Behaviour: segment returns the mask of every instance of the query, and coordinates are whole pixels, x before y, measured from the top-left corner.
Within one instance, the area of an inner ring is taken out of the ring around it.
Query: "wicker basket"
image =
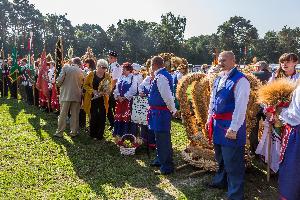
[[[122,146],[120,146],[120,151],[122,155],[134,155],[135,154],[135,150],[136,148],[135,147],[131,148],[127,148]]]
[[[135,153],[136,147],[125,147],[121,145],[120,146],[120,153],[123,155],[134,155]],[[124,142],[126,140],[130,140],[131,143],[136,143],[136,137],[134,135],[130,134],[126,134],[122,136],[121,141]]]

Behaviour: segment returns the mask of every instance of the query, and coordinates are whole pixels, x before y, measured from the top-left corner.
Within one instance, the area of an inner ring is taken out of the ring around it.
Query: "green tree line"
[[[127,61],[143,63],[153,55],[163,52],[169,52],[185,58],[192,64],[212,63],[214,53],[224,50],[231,50],[236,54],[237,58],[240,63],[250,63],[254,57],[265,60],[269,62],[276,63],[280,55],[285,52],[293,52],[299,54],[300,48],[300,28],[297,27],[293,29],[287,26],[283,27],[279,32],[271,31],[266,32],[264,36],[260,38],[257,30],[251,23],[251,21],[239,16],[232,17],[218,27],[217,32],[210,35],[201,35],[185,39],[184,38],[186,23],[186,18],[182,16],[176,16],[170,12],[162,15],[159,23],[128,19],[120,20],[115,24],[110,25],[106,31],[100,26],[96,24],[85,24],[73,26],[66,15],[48,14],[44,15],[32,4],[27,0],[14,0],[12,3],[7,0],[0,0],[0,42],[4,48],[6,54],[11,52],[11,49],[16,41],[19,55],[23,56],[27,54],[27,42],[29,37],[29,33],[33,31],[33,48],[36,57],[45,48],[48,53],[54,54],[55,44],[59,36],[62,36],[65,54],[69,47],[73,47],[75,56],[82,56],[85,52],[88,46],[92,48],[94,53],[98,58],[105,57],[110,48],[120,53],[120,62]]]

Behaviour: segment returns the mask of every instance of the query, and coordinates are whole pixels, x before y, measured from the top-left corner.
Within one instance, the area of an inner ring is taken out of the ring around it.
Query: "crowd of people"
[[[115,51],[110,51],[107,59],[100,59],[96,61],[90,58],[84,60],[76,57],[65,63],[57,77],[55,73],[55,63],[49,58],[47,64],[47,73],[41,76],[41,67],[43,60],[35,61],[33,69],[26,58],[20,60],[21,69],[12,71],[13,66],[11,58],[1,61],[2,70],[1,89],[2,97],[8,96],[9,88],[11,97],[17,99],[19,94],[24,101],[31,105],[36,105],[48,111],[59,111],[58,126],[55,136],[62,138],[68,121],[70,125],[70,136],[74,137],[79,134],[80,127],[86,126],[85,121],[89,121],[89,136],[96,140],[102,140],[108,118],[109,129],[116,138],[127,134],[140,135],[149,146],[156,148],[156,157],[150,165],[160,167],[158,174],[169,174],[174,172],[171,137],[171,117],[176,116],[179,105],[175,97],[175,93],[178,82],[187,72],[187,66],[182,66],[169,72],[164,66],[164,59],[159,56],[154,56],[151,60],[151,66],[149,70],[139,64],[126,62],[121,65],[117,61],[118,55]],[[244,199],[245,164],[244,160],[246,139],[246,112],[251,88],[246,76],[237,67],[234,53],[230,51],[223,51],[218,58],[218,68],[220,72],[214,82],[209,105],[208,120],[205,125],[214,144],[215,156],[219,169],[208,187],[219,188],[228,188],[228,199]],[[279,187],[281,199],[300,199],[300,181],[294,178],[300,165],[299,131],[300,123],[300,85],[294,92],[290,104],[287,108],[283,108],[280,114],[282,120],[289,128],[288,134],[277,133],[279,144],[285,137],[285,149],[280,161],[278,152],[278,159],[275,163],[275,173],[279,168]],[[295,68],[298,62],[297,54],[287,53],[281,56],[279,60],[280,66],[276,72],[271,72],[268,65],[265,61],[260,61],[255,64],[256,70],[253,74],[264,84],[282,78],[297,82],[300,77]],[[250,134],[251,150],[253,154],[261,154],[265,157],[264,140],[258,141],[259,123],[261,119],[268,120],[269,114],[262,105],[261,109],[257,116],[256,126]],[[146,114],[147,124],[140,125],[132,121],[132,103],[136,96],[147,99],[148,112]],[[47,93],[42,92],[41,79],[47,82]],[[59,102],[55,101],[55,96],[59,96]],[[214,70],[207,70],[209,74]],[[59,92],[55,90],[59,87]]]

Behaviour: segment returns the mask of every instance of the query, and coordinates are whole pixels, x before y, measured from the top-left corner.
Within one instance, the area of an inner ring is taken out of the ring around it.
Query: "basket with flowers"
[[[126,134],[116,140],[117,145],[120,147],[120,153],[123,155],[134,155],[135,153],[136,148],[140,145],[137,140],[137,139],[134,135],[130,134]]]

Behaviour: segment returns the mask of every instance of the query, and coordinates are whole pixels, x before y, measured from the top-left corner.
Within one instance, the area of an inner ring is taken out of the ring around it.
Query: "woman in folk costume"
[[[133,70],[132,72],[135,85],[136,83],[135,87],[137,88],[137,93],[133,96],[137,96],[139,95],[138,90],[139,86],[142,82],[143,81],[143,77],[141,73],[140,74],[141,69],[141,65],[137,64],[138,63],[133,63],[132,66]],[[134,120],[130,120],[132,121],[131,126],[131,133],[135,135],[140,135],[140,125],[139,123],[135,123]],[[133,101],[137,101],[136,97],[133,97],[132,109],[132,113],[136,112],[138,106],[135,106],[135,102]],[[134,116],[133,114],[132,117]]]
[[[300,73],[297,73],[295,68],[298,63],[298,57],[296,54],[292,53],[284,53],[279,59],[279,60],[280,65],[276,72],[272,74],[272,76],[269,81],[269,82],[275,80],[279,78],[286,78],[291,80],[292,81],[297,81],[300,77]],[[277,120],[277,124],[276,122],[272,127],[273,128],[272,135],[271,152],[270,150],[271,156],[270,164],[271,169],[275,172],[277,172],[279,168],[279,157],[281,145],[281,131],[280,131],[282,127],[281,123]],[[260,141],[256,150],[256,154],[259,154],[264,156],[265,158],[265,162],[268,162],[268,140],[269,122],[265,121],[264,125],[264,129],[261,141]]]
[[[300,83],[298,80],[298,85],[293,93],[292,99],[289,106],[287,108],[283,108],[279,116],[285,125],[282,137],[282,143],[280,151],[280,156],[279,163],[280,161],[279,170],[279,184],[280,200],[300,200],[300,179],[296,177],[298,177],[300,166]]]
[[[108,64],[105,59],[98,60],[96,70],[89,73],[85,79],[83,87],[85,91],[83,104],[83,108],[86,113],[90,116],[90,136],[96,140],[100,140],[103,139],[104,132],[105,128],[106,116],[108,109],[108,104],[109,96],[111,89],[111,80],[110,76],[107,72]]]
[[[142,98],[143,97],[149,98],[151,84],[154,79],[155,76],[153,71],[150,68],[150,75],[146,76],[146,77],[143,81],[139,86],[138,91],[139,89],[139,94]],[[141,136],[143,139],[143,141],[146,145],[147,143],[150,148],[154,148],[156,147],[155,142],[155,135],[153,131],[148,129],[148,124],[146,125],[142,125],[141,128]]]
[[[131,101],[133,96],[137,93],[136,80],[132,74],[133,68],[131,64],[127,62],[122,65],[123,69],[123,75],[118,79],[114,93],[114,97],[116,100],[115,115],[114,130],[113,135],[123,136],[125,134],[130,134],[131,132],[130,128],[131,126]]]

